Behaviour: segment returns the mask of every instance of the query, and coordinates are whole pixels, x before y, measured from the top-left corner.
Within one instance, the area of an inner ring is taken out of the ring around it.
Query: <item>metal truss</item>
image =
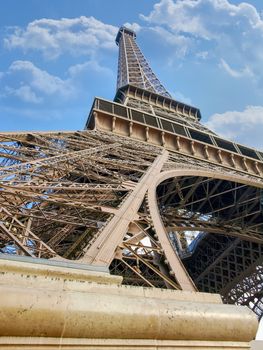
[[[246,276],[243,280],[239,278],[237,284],[233,286],[229,292],[224,294],[224,301],[228,303],[235,303],[241,305],[247,305],[255,312],[259,319],[261,319],[263,315],[263,274],[262,259],[255,265],[255,266],[252,272]]]
[[[152,161],[156,152],[149,146],[139,147],[133,156],[130,148],[132,144],[129,140],[120,143],[116,142],[116,138],[96,132],[68,133],[1,134],[1,168],[0,172],[1,188],[0,196],[1,212],[1,251],[6,252],[41,257],[53,257],[57,255],[75,258],[82,254],[81,247],[87,243],[107,222],[120,205]]]
[[[184,260],[186,265],[200,291],[213,292],[219,293],[223,296],[223,300],[228,303],[235,303],[241,305],[248,305],[261,319],[263,312],[263,274],[262,265],[263,245],[219,235],[206,235],[193,253],[191,257]]]
[[[123,283],[128,284],[162,288],[182,289],[183,278],[188,278],[191,291],[191,280],[188,274],[178,270],[176,262],[180,257],[198,289],[204,291],[221,293],[225,301],[246,304],[259,313],[261,302],[260,291],[261,285],[258,281],[259,267],[263,256],[262,196],[261,185],[255,186],[243,182],[239,173],[240,182],[221,179],[226,171],[218,165],[218,178],[196,175],[196,170],[203,169],[204,164],[186,157],[172,154],[168,158],[161,148],[105,132],[87,130],[82,132],[1,134],[1,168],[0,172],[1,188],[0,195],[1,215],[0,232],[2,253],[25,255],[37,258],[59,258],[77,260],[81,263],[104,264],[110,268],[111,273],[124,275]],[[169,177],[156,188],[157,204],[166,233],[172,247],[172,258],[153,216],[151,200],[148,195],[154,178],[178,168],[185,169],[185,161],[192,170],[192,175]]]
[[[263,282],[262,277],[263,247],[262,192],[260,188],[250,186],[240,183],[199,176],[185,176],[170,179],[160,185],[157,190],[159,194],[159,205],[165,225],[175,247],[199,290],[206,292],[220,293],[226,302],[247,305],[260,317],[262,316],[262,298]]]
[[[116,42],[119,46],[118,76],[117,83],[117,89],[129,84],[132,85],[143,88],[143,89],[154,92],[167,97],[171,97],[171,96],[160,82],[150,67],[146,59],[139,48],[135,41],[136,37],[135,33],[131,30],[123,27],[119,31]]]
[[[127,138],[122,138],[103,132],[89,130],[84,132],[0,134],[0,144],[1,162],[0,177],[1,185],[0,198],[1,212],[0,235],[1,241],[0,248],[2,253],[31,256],[37,258],[59,258],[75,260],[84,263],[96,264],[97,260],[101,263],[97,256],[103,249],[102,238],[110,254],[109,258],[103,256],[102,260],[115,274],[120,264],[133,275],[128,282],[134,281],[134,274],[141,285],[174,288],[181,288],[169,266],[164,251],[157,238],[150,217],[146,192],[148,183],[154,172],[159,172],[167,158],[167,153],[163,153],[160,148],[141,143],[136,144]],[[125,215],[124,220],[128,225],[114,245],[112,236],[117,234],[117,227],[126,227],[120,220],[122,213]],[[114,232],[109,235],[107,230],[112,227]],[[127,212],[132,208],[128,223]],[[127,282],[126,276],[123,283]]]
[[[165,256],[162,248],[160,244],[157,240],[151,224],[146,217],[139,221],[131,223],[122,243],[118,247],[115,258],[111,264],[110,269],[113,274],[120,274],[124,276],[124,284],[137,285],[152,287],[171,288],[180,289],[180,286],[169,277],[169,272],[164,262]]]
[[[185,178],[178,178],[172,182],[173,189],[169,190],[169,197],[164,189],[165,195],[160,197],[162,201],[162,211],[165,222],[169,224],[168,229],[179,232],[184,231],[196,231],[227,234],[256,242],[262,242],[262,233],[263,229],[262,214],[262,205],[261,203],[262,193],[261,189],[242,184],[218,179],[219,180],[203,177],[187,177]]]

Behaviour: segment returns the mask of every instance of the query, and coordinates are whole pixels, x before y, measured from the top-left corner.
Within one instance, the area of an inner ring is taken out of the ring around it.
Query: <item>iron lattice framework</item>
[[[116,42],[120,49],[119,52],[118,73],[117,84],[117,89],[118,89],[129,84],[136,86],[149,91],[154,92],[167,97],[171,97],[164,87],[160,82],[152,70],[144,56],[135,41],[136,37],[135,32],[131,30],[124,27],[121,27],[117,36]]]
[[[135,42],[135,33],[122,27],[118,33],[116,41],[120,48],[118,78],[118,88],[114,102],[96,98],[94,102],[84,131],[68,132],[16,133],[0,133],[1,168],[0,215],[0,249],[3,254],[30,256],[34,258],[76,260],[80,263],[103,266],[107,266],[112,274],[122,275],[124,284],[152,287],[203,291],[221,294],[225,302],[249,305],[260,318],[263,312],[263,276],[262,272],[263,238],[262,208],[263,200],[263,154],[256,150],[224,139],[214,134],[200,123],[201,115],[197,108],[173,100],[153,74]]]

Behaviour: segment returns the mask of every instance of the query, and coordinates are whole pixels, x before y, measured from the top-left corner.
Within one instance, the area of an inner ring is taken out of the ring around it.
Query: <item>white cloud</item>
[[[219,66],[224,70],[231,76],[235,78],[239,78],[248,76],[251,77],[253,76],[253,74],[248,66],[240,70],[235,70],[229,66],[229,64],[223,59],[221,59],[220,62]]]
[[[209,52],[207,51],[201,51],[196,53],[196,57],[201,58],[199,59],[206,60],[209,56]]]
[[[165,38],[165,41],[170,45],[174,46],[176,49],[176,55],[179,57],[183,57],[187,54],[188,54],[190,46],[192,45],[192,40],[189,38],[185,36],[178,33],[172,33],[168,30],[162,27],[158,26],[153,26],[149,28],[151,29],[150,30],[155,32],[156,33],[162,37],[160,38]]]
[[[25,51],[32,50],[37,50],[42,52],[46,58],[55,58],[66,52],[74,55],[87,54],[92,55],[96,50],[101,48],[106,49],[111,49],[115,48],[115,43],[114,41],[118,28],[114,26],[104,23],[92,17],[81,16],[77,18],[64,18],[56,20],[43,18],[29,23],[25,29],[18,27],[13,28],[12,33],[4,39],[5,45],[9,48],[20,48]]]
[[[256,29],[263,30],[263,23],[260,16],[255,7],[245,2],[235,5],[231,4],[228,0],[161,0],[160,2],[154,5],[154,9],[148,16],[140,15],[147,22],[166,25],[175,31],[189,34],[209,40],[215,38],[220,38],[221,30],[225,31],[228,27],[240,27],[240,25],[246,25],[248,29]]]
[[[140,15],[141,18],[148,22],[160,25],[164,25],[168,27],[176,32],[189,33],[193,35],[200,36],[207,40],[211,35],[204,26],[203,23],[202,18],[198,16],[194,16],[195,7],[199,7],[200,0],[190,0],[178,1],[174,2],[173,0],[161,0],[160,2],[154,5],[154,9],[148,16]]]
[[[135,23],[131,23],[127,22],[123,25],[126,27],[133,30],[133,32],[134,30],[136,34],[137,33],[141,30],[141,26],[137,23],[133,22]]]
[[[37,96],[30,86],[26,85],[23,85],[17,89],[9,87],[5,87],[5,93],[8,95],[12,95],[17,97],[21,99],[22,101],[32,103],[38,103],[42,102],[42,98]]]
[[[69,66],[68,72],[71,78],[75,77],[75,76],[83,73],[89,71],[97,72],[98,73],[103,74],[106,76],[111,76],[113,79],[113,71],[110,69],[106,67],[102,66],[96,61],[90,60],[92,61],[87,61],[83,63],[74,65],[70,67]]]
[[[247,106],[244,111],[228,111],[224,113],[220,114],[215,114],[210,117],[206,123],[206,126],[220,135],[226,138],[234,140],[243,144],[261,149],[263,149],[263,140],[262,136],[263,124],[263,106]]]
[[[4,73],[2,78],[3,86],[0,90],[0,97],[18,97],[21,101],[34,104],[52,100],[55,101],[63,101],[73,99],[79,96],[83,90],[81,88],[83,80],[85,82],[85,87],[89,88],[87,81],[91,74],[96,74],[97,78],[101,76],[113,79],[113,72],[109,69],[100,65],[95,61],[89,61],[69,67],[66,73],[66,78],[63,79],[37,67],[31,61],[19,61],[15,61],[9,66],[8,71]]]
[[[45,98],[49,97],[57,99],[72,97],[76,91],[69,78],[64,80],[56,76],[49,74],[48,72],[37,67],[32,62],[19,60],[13,62],[9,67],[7,71],[3,76],[3,87],[2,92],[0,91],[2,97],[7,97],[11,96],[16,97],[22,101],[28,103],[34,103],[34,104],[43,102]]]
[[[142,15],[140,16],[150,27],[156,30],[165,42],[176,47],[183,47],[181,54],[197,56],[199,52],[209,52],[206,56],[219,62],[222,57],[221,68],[223,68],[234,78],[245,76],[254,77],[254,79],[260,81],[263,75],[262,71],[263,51],[263,20],[256,8],[252,5],[246,2],[234,4],[227,0],[160,0],[159,3],[155,4],[148,16]],[[233,66],[238,68],[233,69]]]
[[[15,61],[10,65],[8,74],[14,74],[23,73],[25,76],[24,80],[27,80],[31,88],[39,92],[43,93],[47,95],[52,95],[57,94],[61,96],[68,96],[73,93],[73,89],[69,84],[68,80],[64,80],[56,76],[50,74],[44,70],[42,70],[34,65],[31,61]]]

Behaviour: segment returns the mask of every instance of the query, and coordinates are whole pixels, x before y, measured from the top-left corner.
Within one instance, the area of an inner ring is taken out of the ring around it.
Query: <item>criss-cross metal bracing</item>
[[[34,258],[77,260],[79,264],[87,264],[108,267],[110,272],[122,276],[124,284],[151,287],[202,291],[221,294],[225,302],[247,305],[261,318],[263,311],[263,211],[263,153],[219,137],[200,124],[201,113],[198,109],[173,100],[155,77],[136,45],[134,32],[121,27],[117,36],[120,52],[118,80],[118,91],[114,102],[95,99],[84,131],[60,132],[0,133],[0,253],[27,256]]]
[[[157,190],[160,211],[172,243],[180,256],[199,290],[206,292],[220,293],[226,302],[232,302],[250,306],[261,318],[263,309],[263,276],[262,272],[263,252],[263,209],[262,204],[263,192],[261,188],[251,186],[227,180],[211,178],[204,176],[184,176],[175,178],[171,178],[160,184]]]
[[[136,86],[149,91],[155,92],[159,94],[167,97],[171,97],[154,73],[148,63],[135,41],[136,35],[133,31],[124,27],[121,27],[117,36],[116,42],[119,47],[118,75],[117,82],[117,89],[129,84]]]
[[[61,258],[75,260],[84,263],[97,264],[96,255],[104,245],[100,240],[105,235],[106,245],[111,254],[108,258],[104,256],[103,261],[112,270],[113,266],[122,265],[130,271],[133,277],[128,281],[130,284],[136,276],[140,285],[176,288],[180,288],[174,274],[170,274],[169,266],[165,263],[165,253],[157,239],[149,216],[145,183],[155,170],[162,167],[166,157],[160,148],[144,143],[135,143],[130,139],[103,132],[87,130],[82,132],[16,133],[0,133],[0,150],[1,158],[0,179],[1,183],[0,200],[0,247],[1,253],[30,256],[34,258]],[[125,216],[124,221],[129,221],[125,213],[132,206],[130,222],[114,246],[112,237],[118,226],[123,227],[123,222],[118,223],[121,213]],[[112,235],[107,231],[114,222]],[[127,283],[127,276],[123,281]],[[135,210],[136,199],[138,203]]]
[[[1,208],[0,212],[1,251],[5,253],[21,254],[47,258],[59,255],[68,258],[78,258],[83,254],[82,247],[87,246],[89,242],[107,222],[140,178],[155,156],[156,151],[149,147],[139,147],[134,155],[134,148],[130,149],[132,143],[128,141],[119,143],[118,138],[97,132],[66,133],[0,134],[0,141],[1,166],[0,175],[1,184],[0,199]]]

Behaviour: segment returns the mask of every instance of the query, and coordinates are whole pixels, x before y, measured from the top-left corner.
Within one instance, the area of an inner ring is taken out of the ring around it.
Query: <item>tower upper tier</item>
[[[117,89],[129,84],[158,94],[167,97],[171,98],[171,96],[158,79],[150,67],[146,59],[142,53],[135,40],[136,38],[136,33],[132,30],[122,26],[119,30],[116,39],[116,43],[119,47],[118,73],[117,84]]]

